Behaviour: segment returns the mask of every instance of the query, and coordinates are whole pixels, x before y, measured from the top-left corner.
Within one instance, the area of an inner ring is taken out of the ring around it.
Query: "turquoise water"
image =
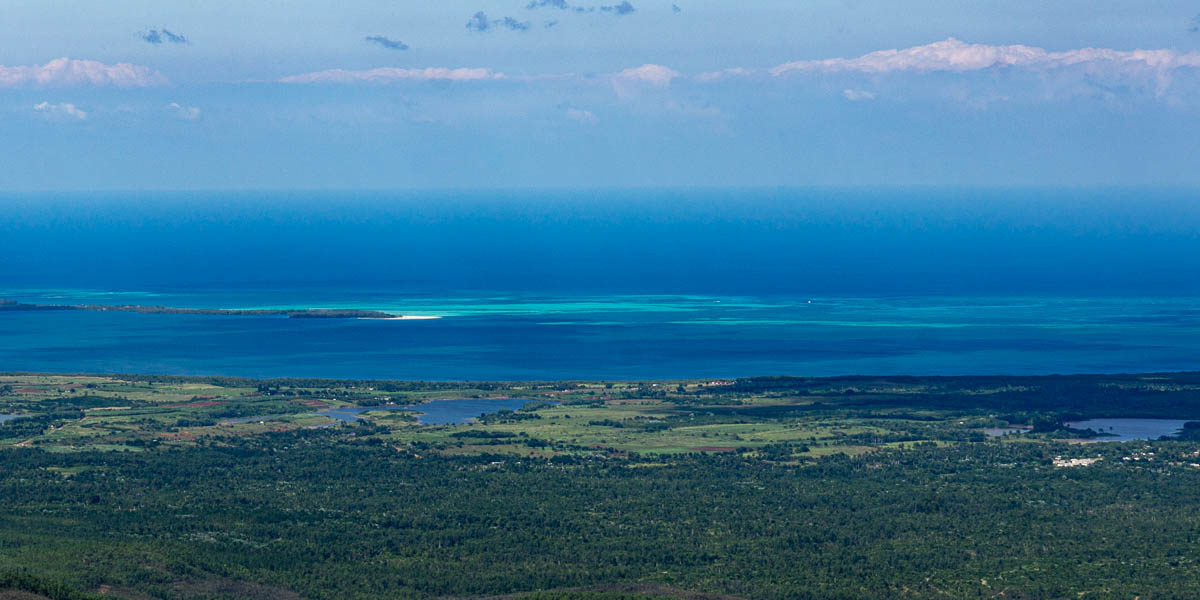
[[[1172,371],[1200,368],[1200,318],[1194,298],[1048,297],[888,297],[884,298],[676,296],[551,297],[547,296],[416,297],[402,294],[384,298],[376,293],[335,304],[288,294],[286,303],[264,292],[245,303],[244,292],[233,294],[163,294],[171,304],[222,307],[303,305],[375,308],[442,318],[410,321],[332,320],[81,312],[0,313],[0,368],[13,371],[178,373],[254,376],[498,380],[617,378],[729,377],[768,374],[1024,374]],[[104,296],[93,292],[7,290],[4,294],[32,301],[61,301]],[[123,293],[126,302],[146,303],[153,297]]]
[[[209,308],[365,308],[428,319],[386,321],[75,312],[0,312],[0,371],[103,372],[450,380],[644,379],[796,374],[1028,374],[1200,370],[1200,194],[1188,189],[900,189],[422,193],[0,194],[0,296],[36,303],[141,304]]]

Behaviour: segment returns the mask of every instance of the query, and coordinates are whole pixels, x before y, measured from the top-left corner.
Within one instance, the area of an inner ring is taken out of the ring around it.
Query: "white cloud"
[[[596,123],[598,120],[595,114],[587,110],[572,108],[568,108],[566,111],[567,118],[574,121],[591,124],[592,123]]]
[[[682,74],[665,66],[653,64],[646,64],[639,67],[627,69],[613,75],[614,79],[626,81],[638,81],[647,83],[659,87],[668,87],[673,79],[683,76]]]
[[[380,68],[365,70],[351,70],[335,69],[284,77],[278,82],[287,83],[382,83],[401,81],[472,81],[505,79],[506,75],[484,68],[452,68],[431,67],[422,69]]]
[[[183,106],[177,103],[173,102],[167,106],[171,110],[179,117],[186,120],[194,120],[199,118],[201,113],[200,109],[196,107]]]
[[[656,88],[664,90],[670,87],[672,80],[683,77],[681,73],[665,66],[653,64],[645,64],[639,67],[630,68],[611,75],[610,80],[614,90],[619,98],[626,100],[631,100],[642,95],[644,91],[650,88]]]
[[[1200,52],[1181,52],[1167,49],[1151,50],[1121,50],[1101,48],[1082,48],[1055,52],[1034,46],[973,44],[951,38],[938,42],[905,48],[874,51],[860,56],[793,61],[770,68],[737,67],[687,76],[662,64],[645,64],[597,77],[572,73],[507,75],[487,68],[380,68],[365,70],[334,69],[290,76],[277,80],[286,83],[330,84],[379,83],[411,81],[474,81],[503,80],[513,82],[568,80],[608,83],[622,100],[659,102],[680,79],[703,83],[750,79],[762,83],[777,77],[830,75],[827,90],[855,103],[879,99],[878,90],[887,88],[886,76],[902,77],[936,73],[960,75],[963,82],[994,89],[983,90],[991,97],[1008,97],[1016,89],[1018,97],[1052,98],[1094,95],[1107,88],[1166,97],[1178,70],[1200,70]],[[972,73],[990,74],[984,78],[968,76]],[[956,77],[942,77],[939,81],[943,83]]]
[[[32,107],[49,120],[58,121],[81,121],[87,119],[88,114],[71,103],[64,103],[52,104],[46,101],[44,101]]]
[[[876,51],[854,58],[836,58],[789,62],[767,70],[775,77],[797,72],[852,72],[871,73],[948,71],[953,72],[964,72],[1006,67],[1036,69],[1048,69],[1082,66],[1114,71],[1142,71],[1161,72],[1181,67],[1200,67],[1200,53],[1181,54],[1170,50],[1134,50],[1126,51],[1098,48],[1087,48],[1055,52],[1049,52],[1041,48],[1022,45],[1003,45],[969,44],[953,38],[942,41],[908,48]]]
[[[848,100],[857,102],[874,100],[876,98],[876,94],[868,91],[856,89],[844,89],[842,95]]]
[[[967,77],[972,73],[992,73],[1036,78],[1009,82],[1026,91],[1044,98],[1080,96],[1094,96],[1109,88],[1123,90],[1133,94],[1147,93],[1161,99],[1172,100],[1169,91],[1177,72],[1200,70],[1200,52],[1180,52],[1168,49],[1148,50],[1121,50],[1102,48],[1083,48],[1054,52],[1034,46],[972,44],[953,38],[942,41],[901,49],[880,50],[856,57],[793,61],[768,69],[734,68],[698,74],[692,78],[700,82],[717,82],[732,79],[762,79],[806,75],[844,75],[848,77],[896,76],[947,73]],[[842,94],[851,101],[871,100],[874,93],[850,87]],[[993,98],[1009,97],[1006,89],[998,88],[988,95]],[[994,85],[1003,86],[1006,82],[990,81]]]
[[[125,87],[141,87],[166,83],[166,79],[158,72],[148,67],[124,63],[110,65],[95,61],[59,58],[42,65],[18,66],[0,66],[0,87],[17,87],[32,86],[59,87],[87,85],[104,86],[109,85]]]
[[[708,72],[697,74],[694,78],[699,81],[704,82],[718,81],[730,77],[753,75],[756,71],[753,69],[738,67],[718,71]]]

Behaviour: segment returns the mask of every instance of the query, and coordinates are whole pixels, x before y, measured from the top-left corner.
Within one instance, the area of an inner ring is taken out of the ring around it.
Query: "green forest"
[[[858,380],[835,379],[460,385],[9,375],[2,382],[0,413],[25,415],[0,424],[0,586],[2,599],[147,598],[526,598],[540,600],[624,600],[638,598],[1200,598],[1200,444],[1192,426],[1175,439],[1116,442],[1064,424],[1071,417],[1120,416],[1195,416],[1200,406],[1196,375],[1084,378]],[[422,425],[413,411],[373,412],[353,423],[328,425],[312,404],[376,407],[383,397],[410,402],[517,394],[532,399],[528,407],[453,425]],[[1019,425],[1028,433],[991,437],[984,428]],[[232,423],[262,407],[273,418]]]

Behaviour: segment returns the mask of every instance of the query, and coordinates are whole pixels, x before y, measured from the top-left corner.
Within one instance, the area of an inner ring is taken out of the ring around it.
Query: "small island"
[[[373,310],[351,309],[230,309],[196,308],[136,305],[119,305],[73,304],[67,305],[22,303],[11,299],[0,299],[0,311],[106,311],[148,314],[216,315],[225,316],[282,316],[290,318],[383,319],[398,319],[399,315]]]

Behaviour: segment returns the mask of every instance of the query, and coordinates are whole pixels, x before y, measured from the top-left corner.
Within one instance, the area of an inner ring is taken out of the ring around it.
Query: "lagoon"
[[[987,428],[983,430],[984,434],[990,437],[1001,437],[1009,435],[1023,434],[1031,431],[1030,428],[999,427],[995,428]]]
[[[1117,441],[1156,440],[1162,437],[1173,437],[1179,434],[1187,421],[1175,419],[1115,418],[1100,418],[1065,423],[1067,426],[1076,429],[1091,429],[1103,435],[1093,441]]]
[[[0,314],[0,363],[12,371],[121,373],[131,372],[258,377],[317,377],[369,379],[528,381],[534,380],[727,378],[765,374],[843,375],[856,373],[922,375],[1191,371],[1200,366],[1200,311],[1193,310],[1197,299],[910,297],[853,298],[689,296],[526,297],[416,298],[399,292],[361,297],[341,287],[337,292],[351,299],[340,305],[322,294],[297,302],[307,307],[358,305],[405,314],[438,315],[442,319],[406,321],[301,319],[191,315],[149,315],[95,311],[54,311]],[[272,306],[280,295],[263,291],[260,298],[191,297],[162,299],[121,297],[120,302],[210,306]],[[70,302],[77,299],[28,294],[27,301]]]
[[[392,405],[372,407],[346,407],[324,410],[316,413],[344,423],[357,421],[364,412],[388,410],[406,410],[418,413],[418,423],[425,425],[438,425],[461,424],[485,414],[495,413],[504,410],[518,410],[531,401],[526,399],[512,398],[493,398],[489,399],[467,399],[439,400],[417,405]]]

